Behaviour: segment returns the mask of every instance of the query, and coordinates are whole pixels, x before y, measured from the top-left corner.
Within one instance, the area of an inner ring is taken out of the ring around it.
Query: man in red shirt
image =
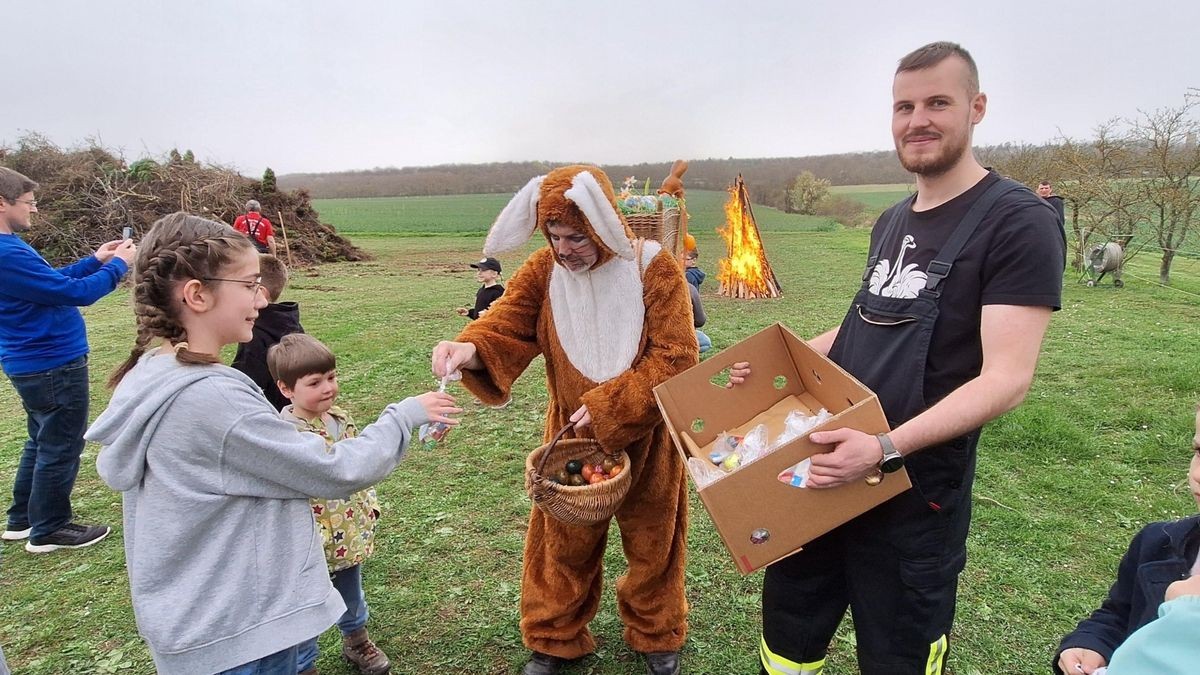
[[[246,214],[239,215],[235,221],[233,227],[250,238],[259,252],[274,255],[276,248],[272,224],[268,219],[261,215],[259,202],[255,200],[248,200],[245,205]]]

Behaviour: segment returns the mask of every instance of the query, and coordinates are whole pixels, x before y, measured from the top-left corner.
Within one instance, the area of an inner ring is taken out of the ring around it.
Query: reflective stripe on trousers
[[[930,645],[930,654],[927,663],[925,675],[940,675],[943,671],[945,658],[948,646],[948,640],[944,634]]]
[[[764,671],[770,675],[822,675],[825,659],[802,664],[795,662],[771,652],[764,639],[760,635],[760,658]]]
[[[767,645],[764,638],[760,637],[760,658],[764,671],[770,675],[822,675],[825,659],[807,663],[798,663],[773,653]],[[925,675],[939,675],[943,673],[945,658],[948,648],[948,640],[945,634],[930,644],[930,651],[926,666]]]

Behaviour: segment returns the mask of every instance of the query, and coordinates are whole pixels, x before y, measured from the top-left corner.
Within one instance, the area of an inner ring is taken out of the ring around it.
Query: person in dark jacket
[[[267,363],[267,351],[285,335],[305,332],[300,322],[298,302],[277,302],[288,282],[288,273],[283,263],[273,255],[263,254],[260,258],[261,283],[267,292],[270,303],[260,311],[253,327],[253,336],[250,342],[239,344],[231,367],[246,374],[260,387],[268,400],[279,411],[291,401],[282,395],[269,371]]]
[[[501,274],[501,265],[496,258],[486,257],[469,265],[477,270],[476,277],[481,286],[477,293],[474,307],[460,307],[455,311],[461,316],[466,316],[473,320],[480,318],[504,292],[504,286],[500,284]]]
[[[1053,666],[1055,674],[1090,675],[1097,669],[1108,665],[1114,652],[1131,634],[1157,617],[1160,604],[1164,601],[1167,588],[1171,583],[1199,573],[1197,566],[1197,551],[1200,546],[1200,514],[1174,521],[1156,522],[1146,525],[1133,539],[1118,568],[1117,578],[1102,605],[1061,641]],[[1200,504],[1200,408],[1198,408],[1188,483],[1192,493]]]

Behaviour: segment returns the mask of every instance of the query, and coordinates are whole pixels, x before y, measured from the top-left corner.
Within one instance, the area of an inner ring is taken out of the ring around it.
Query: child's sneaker
[[[33,553],[43,553],[65,548],[81,548],[95,544],[104,539],[111,531],[110,527],[103,525],[86,525],[72,522],[65,525],[49,535],[37,539],[31,538],[25,545],[26,551]]]
[[[31,530],[31,526],[26,525],[23,529],[20,525],[15,526],[10,524],[6,528],[6,529],[0,537],[3,541],[17,541],[26,539],[29,537]]]
[[[383,675],[390,672],[390,660],[370,639],[364,626],[343,637],[343,656],[360,670],[365,675]]]

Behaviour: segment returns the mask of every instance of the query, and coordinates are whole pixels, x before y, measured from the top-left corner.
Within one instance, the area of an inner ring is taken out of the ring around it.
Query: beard
[[[927,178],[933,178],[943,175],[955,166],[965,155],[969,142],[969,136],[951,137],[941,134],[939,139],[940,147],[936,154],[912,154],[906,155],[903,140],[896,147],[898,159],[906,171]]]

